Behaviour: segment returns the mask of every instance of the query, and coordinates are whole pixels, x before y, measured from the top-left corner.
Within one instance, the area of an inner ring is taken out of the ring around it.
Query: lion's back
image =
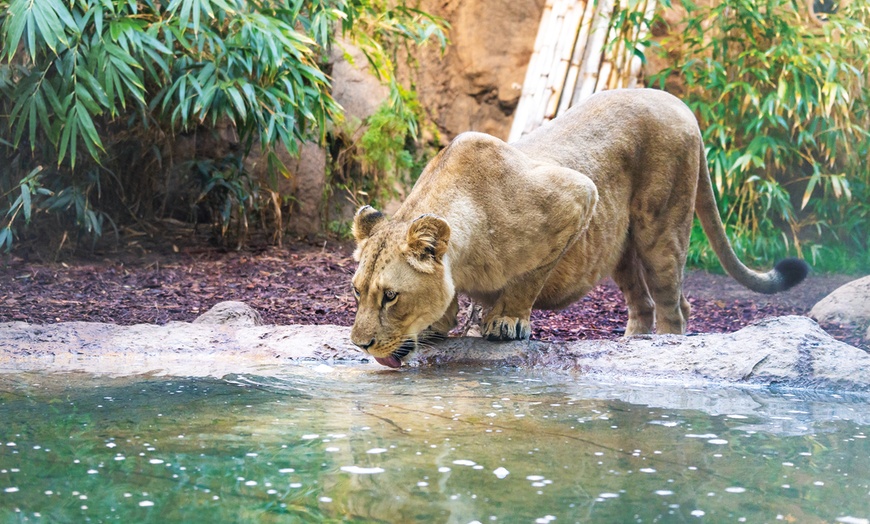
[[[695,116],[683,102],[669,93],[653,89],[622,89],[600,92],[512,144],[531,157],[547,161],[583,172],[595,180],[609,174],[610,169],[618,169],[622,172],[627,167],[656,164],[680,157],[688,150],[697,150],[702,142],[701,133]]]

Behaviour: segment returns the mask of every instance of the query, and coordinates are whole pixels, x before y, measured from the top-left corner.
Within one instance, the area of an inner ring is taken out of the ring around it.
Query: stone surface
[[[389,88],[370,72],[367,59],[362,51],[345,39],[339,39],[334,46],[331,58],[332,64],[332,69],[331,73],[333,98],[343,107],[345,117],[362,121],[374,114],[380,105],[389,98]]]
[[[323,148],[312,142],[301,143],[299,158],[289,159],[286,164],[291,174],[290,179],[292,186],[289,191],[281,191],[282,196],[292,195],[294,199],[291,209],[290,229],[295,233],[302,236],[313,235],[322,232],[322,215],[321,204],[326,184],[326,176],[327,154]]]
[[[524,367],[550,368],[606,376],[613,380],[646,378],[655,381],[677,381],[685,383],[725,383],[771,385],[802,388],[824,388],[862,391],[870,389],[870,355],[859,349],[833,339],[811,319],[799,316],[787,316],[767,319],[733,333],[688,336],[652,335],[614,341],[585,341],[549,344],[535,341],[495,344],[472,338],[451,339],[432,349],[421,350],[415,357],[416,361],[425,364],[461,361],[513,364]]]
[[[822,324],[826,323],[843,324],[858,327],[870,326],[870,276],[866,276],[841,286],[817,303],[810,312],[810,316]],[[870,339],[870,330],[868,330],[868,339]]]
[[[506,140],[521,92],[521,88],[532,51],[545,0],[492,0],[487,2],[450,0],[422,0],[420,9],[442,17],[450,23],[449,37],[452,43],[442,56],[437,45],[431,43],[416,53],[419,70],[407,73],[414,77],[420,101],[438,127],[443,146],[459,133],[466,131],[481,131]]]
[[[258,326],[264,325],[261,315],[252,307],[242,302],[236,301],[225,301],[217,304],[194,320],[194,324],[226,325],[235,327]]]
[[[267,375],[277,372],[282,366],[296,362],[346,360],[361,363],[367,362],[348,342],[348,328],[333,326],[260,326],[238,327],[216,324],[172,322],[163,326],[145,324],[126,326],[99,323],[73,322],[45,325],[32,325],[21,322],[0,324],[0,373],[35,371],[65,372],[78,371],[122,376],[146,374],[220,377],[234,373],[253,373]]]
[[[733,333],[690,336],[646,336],[617,341],[586,341],[552,344],[535,341],[492,343],[475,337],[452,338],[432,347],[422,348],[407,361],[409,367],[426,368],[459,363],[468,365],[513,366],[529,369],[547,369],[575,375],[602,377],[615,382],[630,380],[689,385],[728,384],[827,389],[846,391],[870,391],[870,354],[832,339],[810,318],[791,316],[768,319]],[[276,374],[285,366],[307,362],[343,363],[349,365],[369,364],[372,371],[393,372],[379,365],[349,343],[349,327],[300,325],[286,326],[242,326],[202,323],[171,323],[164,326],[148,325],[123,326],[77,322],[38,326],[20,322],[0,324],[0,373],[40,371],[80,371],[118,375],[159,374],[183,376],[222,376],[233,373]]]

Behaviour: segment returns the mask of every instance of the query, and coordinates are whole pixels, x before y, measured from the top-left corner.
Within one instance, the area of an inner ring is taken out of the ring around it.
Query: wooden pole
[[[643,62],[639,56],[632,54],[631,61],[631,67],[632,71],[631,76],[633,83],[632,88],[637,85],[643,64]],[[655,16],[656,6],[656,0],[646,0],[645,12],[644,19],[650,23],[652,22]],[[638,40],[645,38],[647,33],[647,27],[641,27],[639,31]],[[637,46],[640,51],[645,51],[645,46]]]
[[[550,120],[556,116],[560,99],[566,95],[564,90],[566,79],[577,37],[584,10],[585,4],[581,2],[569,6],[565,17],[556,52],[556,59],[548,79],[548,101],[543,116],[544,120]]]
[[[628,65],[632,55],[640,33],[641,27],[634,25],[628,28],[620,27],[617,31],[619,40],[613,53],[614,69],[612,76],[608,84],[609,89],[615,89],[624,87],[627,81],[628,69]],[[643,12],[645,9],[645,0],[633,4],[629,1],[627,9],[631,11],[630,15],[636,12]]]
[[[595,90],[599,68],[601,64],[604,46],[607,36],[614,5],[612,0],[599,0],[598,7],[595,14],[586,51],[584,55],[583,64],[577,85],[572,100],[572,105],[575,105],[589,97]]]
[[[631,61],[628,81],[625,87],[632,88],[638,87],[639,77],[642,66],[642,62],[639,56],[632,56]]]
[[[623,79],[620,83],[623,86],[632,88],[637,87],[643,63],[640,57],[634,53],[634,49],[628,49],[624,55],[625,70],[622,75]],[[632,37],[632,41],[636,43],[634,48],[643,53],[645,47],[639,43],[647,34],[648,27],[641,25],[635,27]],[[656,5],[655,0],[645,0],[639,7],[643,11],[645,23],[650,23],[654,17]]]
[[[556,52],[568,8],[574,0],[556,0],[550,25],[546,28],[542,26],[541,30],[547,30],[547,40],[539,58],[539,71],[538,80],[535,88],[536,98],[532,106],[532,111],[523,129],[523,134],[528,133],[540,126],[543,121],[549,98],[548,93],[548,81],[556,59]]]
[[[621,70],[621,62],[625,48],[626,50],[624,29],[615,27],[611,28],[608,44],[612,46],[610,52],[606,56],[606,62],[611,65],[609,72],[603,86],[599,83],[598,91],[605,89],[613,89],[617,87]],[[603,73],[599,73],[603,76]]]
[[[646,36],[647,28],[642,25],[627,28],[614,26],[614,12],[619,0],[547,0],[543,12],[533,51],[524,80],[523,89],[509,134],[509,141],[513,141],[540,126],[543,122],[563,113],[595,92],[601,90],[636,86],[643,62],[634,53],[637,42]],[[655,0],[629,1],[629,8],[634,13],[643,12],[646,20],[651,20],[656,6]],[[608,44],[613,47],[605,54]]]
[[[614,67],[613,59],[620,43],[619,30],[616,26],[616,21],[614,18],[618,8],[620,9],[621,0],[616,0],[613,8],[610,13],[610,17],[608,23],[607,37],[603,45],[602,58],[602,63],[600,64],[597,77],[594,83],[595,88],[593,92],[599,92],[608,89],[611,75],[613,71]],[[606,51],[610,45],[610,52]]]
[[[533,87],[536,83],[537,77],[539,73],[538,68],[539,56],[547,36],[546,29],[553,14],[553,10],[554,0],[547,0],[542,13],[538,31],[523,84],[521,96],[514,117],[509,135],[509,141],[513,141],[521,137],[524,128],[534,100],[535,94]]]
[[[593,93],[602,91],[607,89],[607,83],[609,80],[610,75],[613,69],[613,64],[609,61],[603,61],[594,82],[594,89]]]
[[[561,114],[568,110],[571,106],[574,93],[578,80],[589,38],[590,30],[592,26],[594,17],[596,0],[588,0],[585,5],[571,59],[571,63],[567,75],[565,84],[558,108],[557,114]]]

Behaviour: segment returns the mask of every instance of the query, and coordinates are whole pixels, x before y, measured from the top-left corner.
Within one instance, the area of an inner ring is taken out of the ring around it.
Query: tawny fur
[[[359,267],[353,279],[359,305],[351,340],[376,357],[389,357],[401,346],[429,334],[444,334],[455,325],[458,293],[466,294],[490,308],[483,322],[483,336],[498,340],[527,338],[531,330],[529,318],[532,308],[561,309],[582,297],[603,278],[611,275],[624,293],[630,314],[625,335],[651,332],[655,324],[658,333],[684,333],[690,308],[682,293],[682,276],[693,217],[696,212],[725,270],[749,288],[769,294],[799,282],[803,275],[786,278],[776,270],[761,274],[747,268],[735,256],[724,233],[714,198],[697,120],[679,99],[658,90],[637,89],[602,92],[511,145],[481,133],[462,133],[428,164],[409,196],[391,220],[367,206],[359,210],[354,222]]]

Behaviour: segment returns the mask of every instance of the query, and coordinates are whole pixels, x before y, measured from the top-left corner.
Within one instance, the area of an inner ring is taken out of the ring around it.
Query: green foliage
[[[870,171],[866,165],[870,146],[870,96],[868,55],[870,51],[870,3],[858,0],[845,5],[822,26],[810,23],[803,3],[787,0],[726,0],[703,8],[687,2],[686,28],[662,43],[676,61],[652,80],[663,85],[669,75],[678,75],[686,89],[683,97],[699,117],[720,209],[739,254],[749,261],[763,265],[790,252],[804,256],[817,268],[867,271],[870,248],[867,234],[870,209]],[[704,261],[706,246],[702,239],[702,247],[690,257],[696,262]]]
[[[411,167],[413,162],[410,152],[405,149],[406,138],[412,137],[412,126],[415,120],[413,114],[405,110],[395,111],[390,105],[384,104],[379,107],[377,112],[368,119],[368,128],[360,139],[361,160],[367,165],[367,169],[377,172],[388,173]]]
[[[433,153],[431,148],[418,143],[418,122],[422,119],[423,111],[413,92],[405,90],[393,83],[390,99],[384,102],[361,126],[359,122],[347,122],[345,126],[334,130],[333,140],[336,145],[336,159],[330,177],[330,186],[333,191],[345,193],[355,207],[365,204],[381,207],[400,194],[401,190],[412,185]]]
[[[129,215],[141,215],[153,194],[130,194],[130,189],[150,185],[129,179],[149,176],[153,187],[165,173],[167,148],[176,134],[195,132],[229,123],[242,147],[242,158],[258,143],[276,170],[274,148],[281,147],[296,155],[300,140],[323,139],[330,125],[341,119],[341,109],[331,97],[329,80],[321,66],[337,34],[358,42],[376,73],[388,83],[395,83],[390,47],[395,41],[422,43],[434,37],[443,43],[444,36],[438,20],[401,2],[395,6],[379,0],[328,1],[324,0],[44,0],[0,0],[0,114],[7,115],[0,129],[3,164],[0,168],[0,189],[7,202],[0,201],[0,239],[8,250],[21,218],[27,222],[35,210],[48,212],[69,211],[86,230],[99,236],[104,212],[94,208],[102,194],[101,185],[112,181],[114,198]],[[36,179],[27,177],[38,169],[41,193],[34,193]],[[228,181],[227,174],[220,168],[211,179]],[[150,171],[128,174],[132,166]],[[41,197],[24,201],[24,195]],[[236,190],[225,194],[241,196]]]
[[[296,14],[265,2],[201,0],[174,0],[170,2],[142,2],[79,0],[75,2],[12,0],[3,16],[3,55],[12,81],[6,94],[13,103],[9,115],[13,147],[25,137],[33,151],[41,141],[56,149],[56,163],[76,167],[78,149],[83,145],[91,158],[99,163],[104,146],[98,130],[100,116],[116,117],[129,111],[165,121],[174,129],[184,129],[203,121],[213,123],[225,116],[235,123],[243,143],[249,144],[257,136],[265,145],[281,139],[292,149],[296,138],[305,139],[307,123],[322,127],[338,108],[329,96],[327,79],[316,63],[312,39],[294,28]]]
[[[248,235],[248,217],[259,208],[259,188],[243,168],[241,157],[232,155],[219,159],[210,159],[193,162],[192,168],[200,175],[202,189],[195,203],[204,203],[210,211],[214,236],[227,241],[235,240],[238,246],[242,245]],[[236,226],[235,234],[229,235],[232,224]]]
[[[353,239],[352,226],[350,222],[342,220],[332,220],[327,225],[328,232],[338,239],[345,240],[349,240]]]

